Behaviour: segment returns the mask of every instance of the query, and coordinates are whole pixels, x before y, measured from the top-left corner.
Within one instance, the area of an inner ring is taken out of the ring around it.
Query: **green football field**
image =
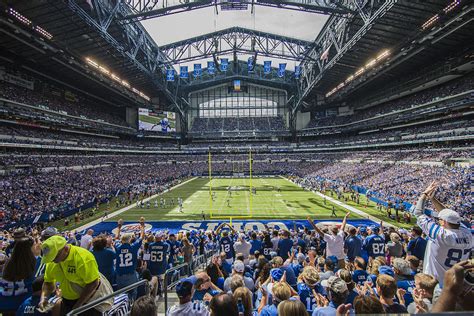
[[[305,219],[309,215],[314,218],[322,219],[331,218],[333,204],[327,200],[324,204],[324,199],[311,192],[304,190],[287,179],[280,178],[217,178],[210,180],[206,178],[196,178],[173,189],[150,201],[150,207],[139,208],[135,207],[107,220],[114,221],[120,218],[126,221],[137,221],[139,217],[144,216],[147,221],[160,220],[202,220],[202,212],[206,219],[227,219],[231,217],[237,219]],[[338,219],[342,217],[347,213],[344,208],[334,205]],[[181,213],[177,204],[177,197],[183,198],[183,208]],[[166,202],[166,206],[162,207],[160,201],[162,197]],[[356,214],[351,214],[351,218],[362,218]],[[256,194],[252,194],[250,190],[251,187],[256,189]],[[212,201],[210,191],[215,196]],[[157,199],[157,206],[154,205]],[[173,198],[174,203],[170,203]]]

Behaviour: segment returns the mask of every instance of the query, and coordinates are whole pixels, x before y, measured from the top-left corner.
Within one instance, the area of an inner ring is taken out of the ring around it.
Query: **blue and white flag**
[[[264,74],[270,74],[271,72],[271,61],[264,61]]]
[[[301,74],[301,66],[295,66],[294,74],[296,79],[299,79]]]
[[[220,70],[225,72],[226,71],[228,70],[228,60],[227,58],[223,58],[221,59]]]
[[[281,63],[279,64],[278,77],[284,77],[286,68],[286,63]]]
[[[208,61],[207,64],[207,70],[208,74],[215,74],[215,65],[214,61]]]
[[[174,81],[174,75],[175,77],[174,70],[175,69],[167,69],[166,72],[166,80],[170,82]]]
[[[188,66],[181,66],[180,69],[180,78],[187,78],[189,77],[188,70]]]
[[[202,69],[201,64],[194,64],[194,77],[198,77],[202,76]]]
[[[248,59],[247,66],[248,64],[248,72],[253,72],[254,69],[253,64],[253,58],[251,55]]]

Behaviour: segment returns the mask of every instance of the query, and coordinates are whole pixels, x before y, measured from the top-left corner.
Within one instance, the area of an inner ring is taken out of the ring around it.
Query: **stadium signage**
[[[145,232],[154,232],[166,230],[173,233],[181,231],[190,231],[195,230],[214,231],[218,226],[224,222],[230,222],[227,220],[218,220],[214,221],[156,221],[146,223]],[[304,227],[311,228],[308,222],[304,220],[287,221],[269,220],[265,221],[245,220],[236,220],[232,222],[233,228],[238,231],[259,231],[266,230],[266,228],[283,229],[289,230],[295,227],[299,229]],[[94,231],[99,232],[108,232],[117,233],[117,222],[103,222],[93,226]],[[362,219],[358,220],[349,220],[347,224],[347,228],[352,227],[378,225],[374,222],[367,219]],[[134,233],[140,231],[140,223],[128,223],[122,226],[121,233]],[[331,226],[333,225],[340,226],[342,221],[328,220],[324,221],[316,221],[317,226]]]
[[[135,223],[131,224],[127,224],[122,226],[121,230],[121,234],[131,233],[140,232],[141,225],[139,224],[141,223]],[[145,224],[145,232],[148,232],[152,230],[153,226],[150,224]],[[116,228],[112,230],[112,233],[116,235],[118,232],[118,228]]]

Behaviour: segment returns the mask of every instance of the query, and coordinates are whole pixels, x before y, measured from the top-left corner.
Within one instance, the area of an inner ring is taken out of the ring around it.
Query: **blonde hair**
[[[312,287],[319,281],[320,277],[318,272],[316,268],[312,266],[305,266],[301,274],[301,276],[305,283],[311,287]]]
[[[242,303],[244,307],[244,316],[251,316],[253,315],[252,294],[248,288],[241,286],[243,287],[239,287],[233,292],[233,296],[236,304],[237,304],[239,297],[242,301]]]
[[[419,273],[415,275],[414,279],[419,282],[419,287],[424,290],[428,292],[431,295],[433,295],[434,291],[435,288],[438,283],[438,281],[432,276],[427,274],[421,273]]]
[[[308,313],[304,304],[299,300],[285,300],[278,305],[278,315],[281,316],[306,316],[309,314]]]
[[[287,283],[283,282],[278,282],[273,285],[272,291],[275,300],[280,301],[280,302],[289,299],[291,296],[291,291],[290,287]]]
[[[370,268],[370,274],[378,275],[379,274],[378,269],[380,266],[385,265],[379,261],[375,259],[376,260],[372,260]]]

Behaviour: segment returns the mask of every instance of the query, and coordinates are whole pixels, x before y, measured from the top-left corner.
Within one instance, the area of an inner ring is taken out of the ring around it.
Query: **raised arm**
[[[423,214],[423,213],[425,206],[426,200],[430,195],[434,195],[434,192],[437,188],[437,184],[434,180],[424,191],[421,195],[416,204],[415,210],[414,211],[414,215],[418,217]]]
[[[347,212],[345,216],[344,217],[341,227],[341,231],[344,231],[346,226],[347,220],[348,216],[349,218],[350,212]]]
[[[308,216],[307,219],[310,224],[317,233],[322,237],[324,236],[324,232],[321,231],[317,226],[318,225],[315,225],[312,219]]]

